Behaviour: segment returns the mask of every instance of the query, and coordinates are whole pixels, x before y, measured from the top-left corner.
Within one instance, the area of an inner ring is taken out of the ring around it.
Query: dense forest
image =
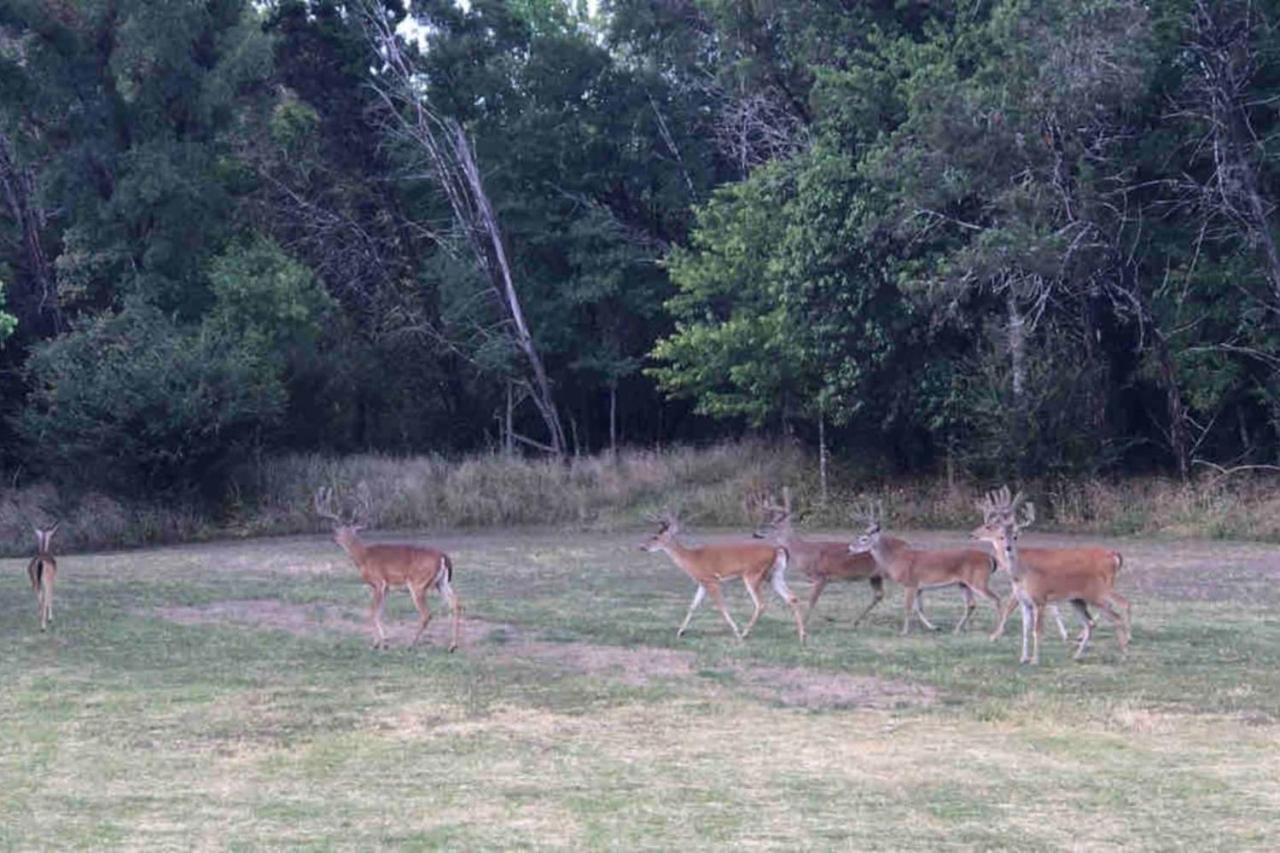
[[[1275,206],[1280,197],[1280,3],[1260,0],[547,0],[0,0],[0,467],[127,493],[212,488],[242,459],[287,451],[569,454],[763,432],[905,472],[1092,475],[1160,472],[1184,478],[1202,466],[1264,466],[1280,462],[1280,263]]]

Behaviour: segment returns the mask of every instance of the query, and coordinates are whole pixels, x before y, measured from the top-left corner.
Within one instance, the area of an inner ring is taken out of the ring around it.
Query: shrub
[[[51,473],[119,490],[168,490],[201,484],[217,486],[220,472],[280,417],[285,403],[279,370],[252,339],[210,324],[184,328],[152,306],[134,301],[118,314],[95,318],[35,348],[27,366],[31,395],[16,421],[17,430],[32,450],[33,463]]]

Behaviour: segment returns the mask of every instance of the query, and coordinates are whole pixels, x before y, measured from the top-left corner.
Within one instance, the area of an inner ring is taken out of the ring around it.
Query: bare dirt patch
[[[753,666],[738,669],[739,676],[752,693],[763,699],[779,702],[784,705],[815,709],[838,708],[866,708],[891,709],[906,706],[921,706],[930,704],[937,699],[937,690],[930,686],[867,676],[793,668]]]
[[[555,642],[539,638],[509,624],[466,618],[463,622],[461,650],[470,656],[506,663],[536,663],[566,674],[605,678],[630,686],[645,686],[665,679],[693,680],[699,668],[694,652],[647,646],[625,647],[579,642]],[[929,704],[936,699],[937,691],[929,686],[869,677],[805,669],[734,664],[729,669],[750,696],[788,706],[816,709],[835,708],[889,708]],[[186,625],[235,625],[257,630],[278,630],[298,636],[318,636],[335,633],[371,636],[366,610],[328,604],[295,604],[272,599],[222,600],[198,606],[159,607],[150,612],[168,621]],[[411,641],[417,620],[384,620],[391,643],[403,645]],[[448,639],[449,621],[447,613],[434,616],[425,637],[429,643],[443,645]]]

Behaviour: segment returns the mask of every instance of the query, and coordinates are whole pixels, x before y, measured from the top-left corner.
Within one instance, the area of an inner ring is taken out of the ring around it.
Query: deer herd
[[[879,505],[870,505],[860,514],[868,526],[854,541],[806,539],[794,530],[790,490],[784,487],[780,504],[773,496],[752,498],[748,506],[761,520],[749,539],[692,546],[679,541],[680,521],[671,511],[651,518],[659,529],[639,546],[646,552],[662,552],[696,583],[695,593],[676,635],[682,638],[699,606],[709,596],[738,640],[748,637],[766,606],[763,593],[766,582],[792,611],[800,644],[806,643],[808,623],[826,586],[833,581],[867,581],[873,598],[852,623],[855,629],[883,599],[886,579],[904,588],[902,634],[908,634],[914,617],[928,630],[937,630],[923,609],[925,590],[958,587],[966,609],[953,630],[958,633],[969,623],[980,597],[990,602],[998,617],[990,639],[998,640],[1014,607],[1020,608],[1022,620],[1022,663],[1038,664],[1044,610],[1049,609],[1065,642],[1069,636],[1056,604],[1067,601],[1083,623],[1074,657],[1081,658],[1095,629],[1091,605],[1113,623],[1120,650],[1125,651],[1130,637],[1130,603],[1114,588],[1123,560],[1118,552],[1102,548],[1024,548],[1017,545],[1021,532],[1035,521],[1034,505],[1004,487],[986,494],[976,505],[983,521],[969,536],[992,550],[973,548],[924,549],[884,532]],[[335,508],[332,489],[320,488],[312,498],[315,515],[332,523],[334,540],[352,561],[373,593],[370,614],[375,648],[387,647],[382,615],[388,591],[404,586],[421,618],[411,644],[417,644],[430,622],[427,594],[434,588],[451,608],[451,652],[458,646],[463,609],[453,588],[453,562],[446,552],[426,546],[366,543],[358,536],[371,502],[366,485],[358,490],[359,511],[343,517]],[[36,527],[37,552],[28,565],[28,576],[37,598],[41,631],[51,624],[57,564],[50,543],[59,523]],[[741,630],[724,604],[722,582],[741,578],[755,610]],[[810,581],[810,597],[804,609],[787,584],[787,571],[795,569]],[[1006,573],[1013,590],[1004,605],[989,584],[997,570]]]

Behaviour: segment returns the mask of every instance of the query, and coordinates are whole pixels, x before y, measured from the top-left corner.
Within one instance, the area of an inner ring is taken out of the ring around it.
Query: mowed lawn
[[[644,535],[514,531],[436,537],[456,557],[456,588],[467,608],[463,646],[446,654],[447,613],[433,596],[435,620],[422,646],[406,649],[415,614],[406,594],[396,593],[387,611],[393,649],[370,651],[365,589],[343,554],[325,536],[273,539],[61,558],[54,627],[42,637],[21,560],[0,560],[0,848],[423,848],[678,849],[727,847],[805,849],[1264,849],[1280,844],[1280,548],[1246,543],[1092,539],[1126,553],[1120,588],[1134,603],[1134,642],[1123,658],[1104,620],[1085,661],[1075,663],[1049,623],[1039,669],[1018,665],[1018,617],[1002,641],[988,642],[993,610],[983,603],[964,636],[948,632],[960,613],[958,592],[930,592],[925,604],[946,632],[900,637],[901,591],[897,588],[856,632],[850,622],[870,597],[867,585],[829,585],[802,650],[786,608],[775,597],[753,636],[739,644],[708,604],[683,640],[674,637],[694,587],[664,556],[636,550]],[[746,592],[734,581],[727,597],[740,623],[750,614]],[[964,543],[960,534],[921,533],[920,543]],[[1083,540],[1040,535],[1024,544],[1063,544]],[[793,574],[792,587],[806,599],[808,584]]]

